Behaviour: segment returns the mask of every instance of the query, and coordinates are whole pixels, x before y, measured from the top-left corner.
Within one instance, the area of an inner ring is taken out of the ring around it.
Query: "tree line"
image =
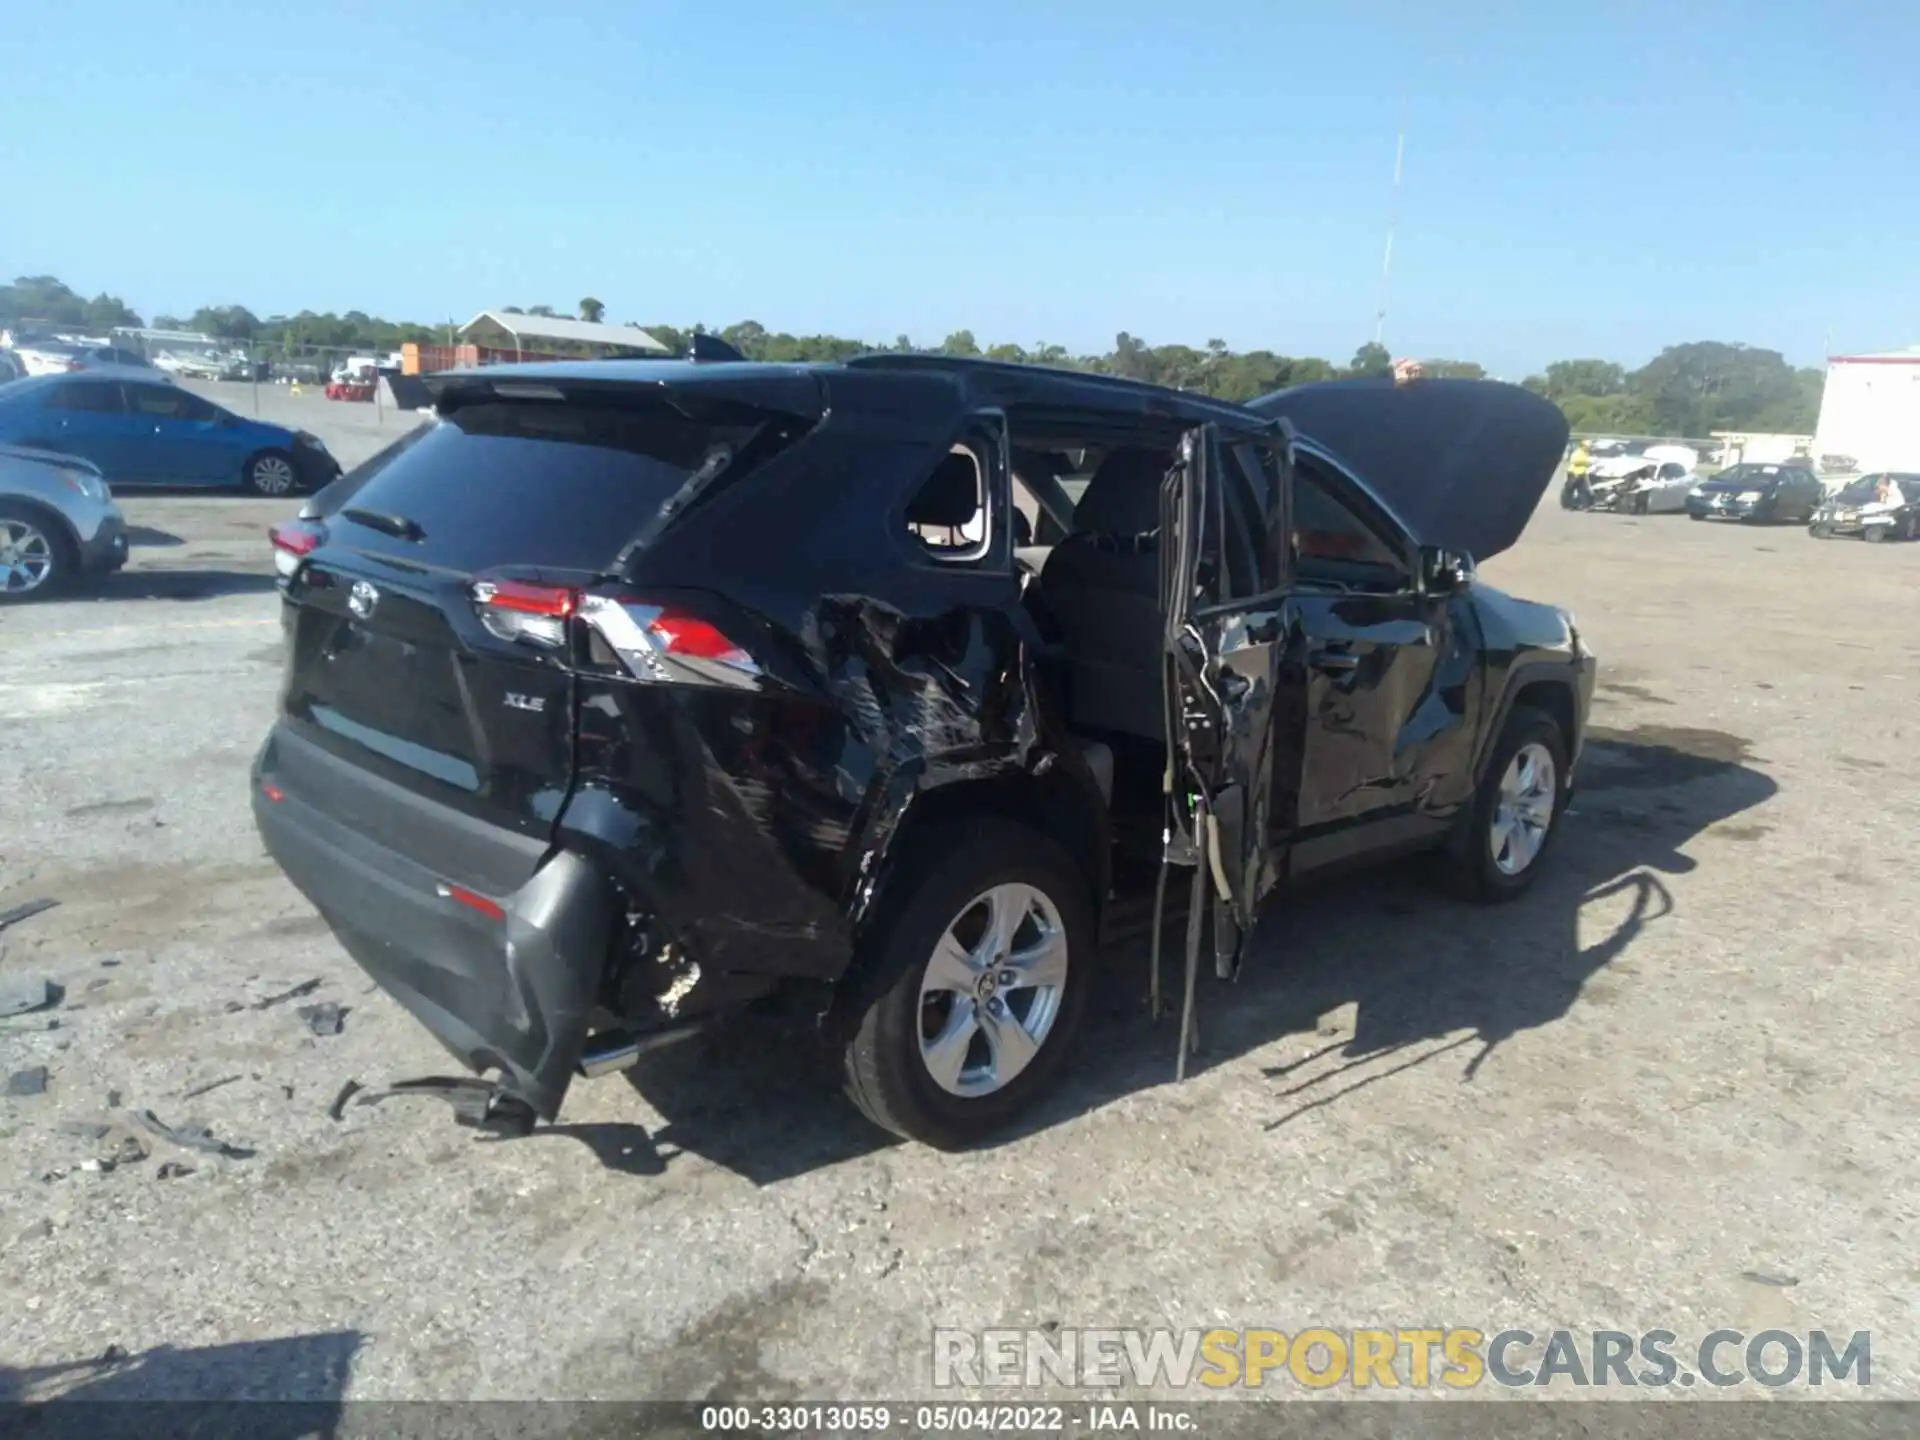
[[[1824,377],[1820,368],[1794,368],[1776,351],[1714,340],[1671,345],[1637,370],[1601,359],[1560,360],[1520,382],[1559,405],[1576,433],[1704,437],[1723,430],[1810,433],[1816,421]],[[627,323],[683,355],[695,334],[715,334],[752,359],[781,362],[835,361],[878,350],[932,349],[940,353],[1077,369],[1135,379],[1238,401],[1304,382],[1390,374],[1392,355],[1377,342],[1362,343],[1345,364],[1262,349],[1235,352],[1217,338],[1197,347],[1181,344],[1151,345],[1123,330],[1104,354],[1077,354],[1055,343],[982,345],[970,330],[955,331],[934,347],[917,346],[903,333],[888,344],[826,334],[792,335],[749,320],[726,326]],[[153,328],[192,330],[290,356],[312,348],[387,351],[410,341],[445,344],[450,326],[390,321],[359,312],[258,316],[243,305],[206,305],[186,317],[156,315]],[[35,321],[96,331],[141,324],[140,317],[118,297],[103,293],[88,300],[52,276],[36,276],[0,288],[0,327]],[[1475,361],[1440,358],[1422,360],[1426,375],[1482,378],[1487,372]],[[580,319],[602,322],[606,306],[589,296],[574,307]],[[508,312],[550,317],[562,313],[550,305],[504,306]]]

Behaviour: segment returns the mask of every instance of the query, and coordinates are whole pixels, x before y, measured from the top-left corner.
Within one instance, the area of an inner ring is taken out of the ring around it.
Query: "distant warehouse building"
[[[488,364],[576,359],[588,356],[609,358],[665,357],[669,350],[644,329],[501,309],[482,312],[460,330],[464,344],[444,346],[407,342],[402,348],[402,374],[412,376]]]
[[[1868,471],[1884,469],[1920,470],[1920,346],[1904,350],[1830,357],[1814,447],[1817,457],[1848,457],[1855,468]]]

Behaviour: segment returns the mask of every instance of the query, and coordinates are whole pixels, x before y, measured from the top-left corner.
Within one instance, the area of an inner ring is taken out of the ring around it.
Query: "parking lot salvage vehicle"
[[[1599,462],[1593,469],[1590,509],[1636,514],[1676,513],[1685,509],[1688,495],[1699,481],[1691,465],[1676,459],[1659,459],[1647,454],[1626,461]]]
[[[89,462],[64,455],[0,443],[0,605],[53,594],[72,578],[113,572],[126,564],[128,539],[123,517],[102,474]]]
[[[1827,491],[1815,472],[1807,465],[1744,462],[1694,486],[1685,497],[1685,510],[1694,520],[1735,519],[1757,523],[1809,521],[1824,501]]]
[[[1869,541],[1920,539],[1920,473],[1885,472],[1861,476],[1837,492],[1814,513],[1808,529],[1813,537],[1859,536]]]
[[[215,486],[240,489],[266,496],[290,495],[326,484],[341,472],[338,463],[319,439],[305,432],[244,418],[147,372],[116,367],[22,379],[0,388],[0,440],[81,457],[91,462],[115,485]]]
[[[277,719],[252,769],[254,817],[270,852],[358,962],[474,1072],[498,1074],[501,1095],[551,1120],[576,1074],[602,1074],[736,1006],[776,996],[804,1003],[841,1059],[848,1094],[879,1125],[945,1147],[989,1135],[1056,1079],[1101,972],[1101,947],[1188,895],[1187,997],[1205,938],[1218,974],[1235,975],[1269,891],[1344,863],[1425,848],[1443,851],[1464,889],[1491,900],[1523,892],[1552,840],[1581,744],[1595,665],[1566,613],[1479,584],[1473,562],[1513,544],[1558,465],[1568,432],[1556,408],[1514,386],[1451,380],[1302,387],[1244,407],[1106,377],[940,357],[885,354],[833,365],[613,361],[509,366],[431,376],[437,420],[321,494],[282,537],[287,659]]]

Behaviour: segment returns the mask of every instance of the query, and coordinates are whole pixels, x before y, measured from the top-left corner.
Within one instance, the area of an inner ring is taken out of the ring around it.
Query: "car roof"
[[[838,362],[795,363],[642,358],[545,362],[464,369],[423,377],[435,393],[502,381],[592,385],[656,385],[774,403],[801,385],[832,387],[836,396],[885,391],[942,391],[962,401],[1030,404],[1068,410],[1127,412],[1197,424],[1214,421],[1240,428],[1264,428],[1268,422],[1243,407],[1202,395],[1108,375],[972,358],[883,351]]]

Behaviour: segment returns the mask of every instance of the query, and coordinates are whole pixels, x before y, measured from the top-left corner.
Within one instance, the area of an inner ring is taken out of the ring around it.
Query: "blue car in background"
[[[113,486],[226,487],[275,498],[318,488],[339,475],[342,469],[317,436],[243,418],[176,385],[139,370],[92,370],[27,378],[0,385],[0,442],[81,457],[93,463]]]

